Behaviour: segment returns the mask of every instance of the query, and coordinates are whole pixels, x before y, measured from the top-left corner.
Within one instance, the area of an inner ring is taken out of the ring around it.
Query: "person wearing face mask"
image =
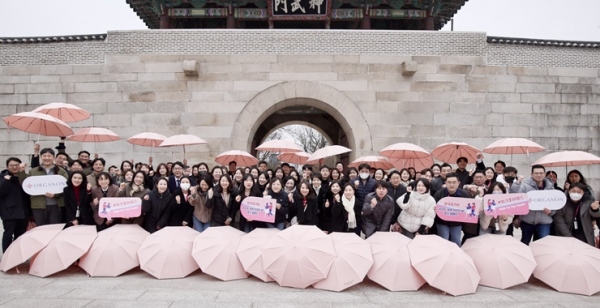
[[[174,191],[173,194],[175,201],[172,208],[170,216],[168,222],[167,226],[185,226],[192,227],[192,218],[193,208],[189,202],[189,198],[191,194],[190,187],[191,189],[191,179],[187,176],[183,176],[180,180],[179,188]]]
[[[485,215],[485,211],[486,207],[484,203],[484,206],[480,206],[479,215],[479,220],[480,226],[479,235],[486,234],[499,234],[506,235],[506,232],[512,224],[513,219],[514,215],[501,215],[496,218],[490,215]],[[484,195],[491,194],[505,194],[506,190],[505,186],[499,182],[493,182],[490,186]]]
[[[402,210],[396,222],[400,225],[399,231],[400,230],[402,234],[412,239],[417,234],[426,234],[427,230],[433,226],[436,217],[435,210],[436,203],[434,199],[430,194],[430,182],[424,178],[420,178],[415,185],[415,190],[414,192],[411,185],[407,188],[407,192],[396,200],[396,203]]]
[[[142,201],[142,211],[145,216],[144,223],[144,229],[150,233],[153,233],[167,226],[175,200],[175,199],[168,189],[168,179],[162,178],[157,181],[154,189],[145,195]]]
[[[586,194],[587,188],[585,184],[578,182],[573,182],[569,187],[567,194],[567,202],[565,206],[556,212],[556,214],[552,217],[556,228],[556,232],[558,236],[569,237],[574,237],[592,246],[595,246],[593,223],[593,219],[600,218],[600,213],[599,209],[600,205],[599,201],[595,201],[591,194]]]
[[[359,165],[359,178],[354,178],[350,181],[356,186],[356,197],[359,207],[355,208],[355,215],[357,223],[357,227],[355,229],[356,234],[360,236],[360,231],[362,231],[362,221],[363,223],[362,215],[362,211],[366,196],[371,193],[375,192],[376,181],[370,177],[370,164],[364,163]]]

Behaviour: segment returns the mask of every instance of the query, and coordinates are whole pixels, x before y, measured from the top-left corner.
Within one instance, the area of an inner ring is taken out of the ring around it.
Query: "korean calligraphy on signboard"
[[[293,20],[314,19],[312,20],[326,19],[330,9],[330,0],[269,0],[269,8],[271,13],[272,19]]]

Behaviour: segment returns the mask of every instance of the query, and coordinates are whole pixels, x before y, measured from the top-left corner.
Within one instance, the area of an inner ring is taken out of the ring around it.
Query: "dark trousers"
[[[28,225],[28,219],[21,219],[19,220],[3,220],[4,232],[2,238],[2,249],[4,253],[13,241],[17,239],[20,236],[25,233]]]
[[[62,209],[57,205],[47,205],[45,209],[34,209],[32,210],[36,226],[40,226],[50,224],[57,224],[61,223],[62,219],[61,213]]]

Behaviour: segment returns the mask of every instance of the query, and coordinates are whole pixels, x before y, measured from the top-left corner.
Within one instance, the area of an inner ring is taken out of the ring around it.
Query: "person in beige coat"
[[[197,232],[202,232],[211,226],[212,209],[206,206],[209,198],[211,198],[210,194],[212,194],[212,181],[210,177],[206,175],[201,175],[199,179],[199,184],[190,188],[191,195],[188,199],[189,204],[194,207],[193,216],[193,227]]]
[[[499,234],[506,235],[506,231],[513,221],[514,215],[501,215],[495,218],[490,215],[485,215],[484,211],[485,207],[482,205],[479,207],[480,211],[479,216],[480,228],[479,235],[488,234]],[[503,183],[498,182],[493,182],[487,190],[486,194],[506,194],[507,191]]]
[[[402,234],[412,239],[417,234],[425,234],[428,229],[432,226],[435,220],[435,207],[436,203],[434,198],[430,194],[431,183],[426,179],[422,178],[417,181],[416,180],[415,191],[413,191],[412,184],[407,187],[407,193],[399,197],[396,201],[397,205],[403,210],[398,217],[398,222],[400,225]]]
[[[142,171],[137,171],[134,175],[132,180],[128,183],[124,182],[120,184],[117,194],[117,197],[136,198],[143,198],[150,190],[144,186],[145,180],[145,173]],[[120,219],[122,224],[137,224],[141,227],[143,224],[144,216],[142,212],[139,217],[124,218]]]

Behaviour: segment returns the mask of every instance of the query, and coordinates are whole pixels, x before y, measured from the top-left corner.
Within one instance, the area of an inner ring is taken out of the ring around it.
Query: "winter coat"
[[[21,185],[26,178],[32,176],[43,176],[48,175],[44,169],[45,168],[41,167],[31,168],[28,173],[22,172],[19,173],[19,181]],[[31,209],[46,209],[46,195],[39,195],[30,197],[31,205]],[[54,174],[63,176],[66,179],[68,179],[68,175],[66,171],[62,168],[55,166],[54,170]],[[53,200],[54,198],[59,207],[64,206],[64,201],[62,193],[54,195]]]
[[[94,220],[97,225],[102,225],[106,219],[99,216],[99,208],[101,205],[100,201],[103,197],[102,188],[99,186],[92,187],[90,204],[93,210]],[[108,186],[107,195],[108,198],[116,197],[118,192],[118,188],[115,184]],[[97,206],[93,202],[94,199],[98,199],[99,203]]]
[[[145,216],[143,225],[145,230],[151,233],[153,233],[167,226],[175,200],[173,195],[167,189],[163,194],[159,193],[157,188],[155,188],[147,194],[148,200],[142,199],[142,212]]]
[[[481,202],[482,206],[479,206],[479,222],[481,230],[486,230],[492,227],[496,228],[496,223],[498,223],[499,230],[494,231],[506,232],[508,228],[513,222],[514,215],[507,215],[507,220],[504,220],[499,216],[496,218],[490,215],[485,215],[485,208]],[[483,198],[477,196],[476,199],[482,202]]]
[[[3,177],[10,174],[8,170],[5,170],[0,173],[0,218],[3,220],[14,220],[27,219],[31,216],[30,199],[28,195],[23,190],[18,176],[11,176],[11,180],[7,180]]]
[[[579,201],[578,228],[583,231],[586,240],[588,244],[595,246],[594,231],[592,222],[594,218],[600,218],[600,210],[595,211],[591,209],[591,204],[596,200],[590,195],[584,194],[583,198]],[[573,237],[575,214],[577,204],[568,197],[567,198],[567,202],[564,207],[556,211],[555,215],[552,217],[554,222],[556,233],[558,236]]]
[[[470,198],[471,198],[471,194],[459,188],[457,190],[454,194],[455,195],[450,195],[447,188],[443,188],[435,193],[433,197],[436,203],[440,201],[442,199],[446,197],[447,197]],[[445,225],[450,227],[461,226],[462,226],[462,223],[458,222],[448,221],[442,219],[438,216],[436,216],[435,219],[435,223]]]
[[[276,209],[275,214],[275,219],[274,224],[282,223],[286,222],[286,217],[289,213],[289,201],[287,193],[285,193],[283,189],[278,192],[280,193],[276,193],[269,189],[268,193],[271,198],[276,200],[276,203],[282,204],[281,205],[280,209]]]
[[[66,187],[63,189],[63,193],[65,205],[66,222],[68,226],[73,226],[72,221],[77,220],[78,224],[83,225],[95,225],[94,217],[94,213],[91,206],[92,198],[91,190],[88,194],[87,187],[79,187]],[[75,195],[74,189],[79,189],[79,202],[77,202]],[[79,217],[76,217],[77,211],[79,207]]]
[[[388,187],[387,194],[396,202],[402,196],[407,192],[405,185],[399,184],[398,187],[394,187],[390,184],[389,189]],[[402,211],[402,207],[396,206],[394,208],[394,212],[392,218],[392,223],[398,221],[398,218]]]
[[[229,194],[228,202],[226,203],[223,198],[221,193],[218,192],[218,186],[213,189],[213,196],[207,203],[207,207],[212,209],[212,226],[223,226],[228,218],[231,218],[231,222],[235,221],[235,216],[240,207],[238,202],[235,201],[238,192],[234,190],[233,192]]]
[[[328,220],[326,228],[324,231],[333,232],[345,232],[347,229],[348,212],[345,209],[342,202],[343,195],[340,195],[339,201],[335,201],[335,195],[331,194],[327,200],[325,200],[329,202],[329,207],[325,209]]]
[[[143,199],[143,197],[151,191],[150,189],[146,188],[140,191],[135,192],[133,195],[131,194],[132,188],[132,186],[128,184],[123,191],[119,190],[117,193],[117,197],[138,198]],[[132,217],[127,219],[123,218],[121,219],[121,223],[124,224],[136,224],[140,226],[143,226],[144,217],[144,213],[142,212],[139,217]]]
[[[188,200],[186,201],[184,194],[181,188],[177,188],[173,194],[172,194],[174,199],[177,196],[181,197],[179,205],[176,200],[174,201],[169,220],[167,226],[182,226],[185,221],[189,227],[193,227],[192,218],[193,208],[189,202],[189,196],[191,195],[188,190]]]
[[[376,226],[376,231],[389,231],[390,225],[394,210],[395,204],[394,200],[390,196],[386,194],[381,200],[377,199],[376,193],[374,192],[366,195],[363,205],[362,212],[363,230],[365,230],[365,225],[370,224]],[[373,209],[371,206],[371,200],[375,198],[377,200],[377,204]]]
[[[198,192],[195,196],[193,195],[187,200],[193,208],[193,216],[201,222],[203,223],[207,223],[212,221],[212,208],[208,208],[207,205],[208,200],[207,199],[207,193],[198,191]]]
[[[523,222],[534,225],[541,224],[550,224],[554,221],[552,217],[556,211],[551,211],[551,215],[547,215],[543,210],[530,210],[528,214],[519,216]],[[528,179],[523,181],[520,186],[519,193],[526,193],[532,191],[539,190],[537,185],[533,178]],[[543,190],[554,190],[553,182],[545,177],[544,182],[544,186]]]
[[[298,224],[303,225],[317,225],[318,221],[318,210],[317,197],[310,198],[305,200],[303,196],[300,195],[298,191],[294,192],[293,200],[294,200],[292,205],[290,205],[290,218],[297,217]],[[306,200],[306,208],[304,204]]]
[[[396,204],[404,210],[400,214],[397,220],[400,224],[402,228],[412,233],[417,232],[421,226],[432,227],[436,217],[435,210],[436,203],[434,198],[429,193],[421,194],[416,192],[406,193],[410,195],[406,201],[406,194],[397,199]]]

